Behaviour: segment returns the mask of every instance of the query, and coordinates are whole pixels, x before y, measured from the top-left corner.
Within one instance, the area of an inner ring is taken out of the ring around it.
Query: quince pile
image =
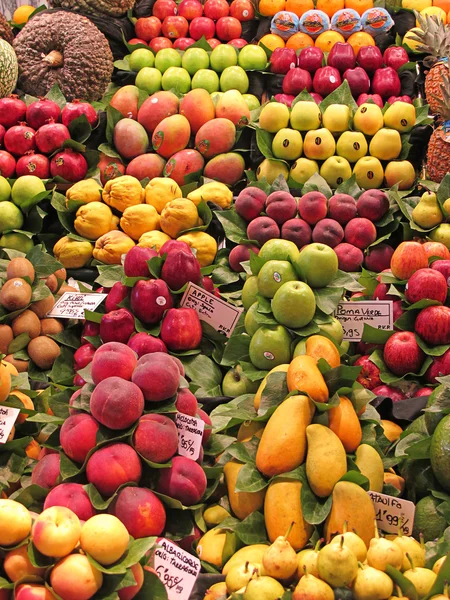
[[[105,264],[120,264],[122,256],[136,245],[159,250],[169,239],[180,239],[196,250],[201,266],[211,265],[218,249],[215,239],[203,231],[195,230],[204,224],[197,209],[199,203],[211,201],[226,209],[232,203],[232,193],[227,186],[219,182],[206,183],[183,198],[182,190],[173,179],[161,177],[152,178],[144,189],[138,179],[128,174],[107,181],[103,190],[95,179],[89,179],[76,183],[66,192],[66,209],[74,214],[73,229],[84,241],[66,236],[57,242],[54,248],[54,254],[66,268],[82,268],[93,258]]]

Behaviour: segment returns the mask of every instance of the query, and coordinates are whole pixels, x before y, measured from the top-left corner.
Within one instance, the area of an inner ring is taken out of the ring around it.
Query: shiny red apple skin
[[[403,376],[409,373],[418,373],[425,359],[425,354],[420,348],[413,332],[405,331],[401,331],[393,334],[386,343],[384,348],[383,357],[385,363],[389,370],[396,375]]]
[[[428,258],[425,250],[420,243],[412,241],[407,241],[401,243],[395,250],[391,260],[391,271],[397,279],[403,280],[407,280],[419,269],[428,267]]]
[[[371,390],[378,396],[384,396],[390,398],[392,402],[396,402],[402,400],[406,398],[405,394],[398,388],[384,384],[381,385]]]
[[[160,337],[170,351],[185,351],[195,349],[199,346],[202,338],[202,327],[198,315],[194,309],[188,308],[171,308],[165,315],[162,323]]]
[[[436,270],[428,268],[423,268],[415,272],[411,277],[408,282],[405,295],[407,300],[411,305],[424,299],[435,300],[443,305],[446,301],[448,288],[446,279],[443,274]]]
[[[415,332],[428,344],[433,346],[450,344],[450,308],[446,306],[430,306],[420,311],[415,323]]]
[[[403,47],[399,46],[393,46],[388,48],[384,51],[383,58],[384,63],[387,67],[391,67],[397,71],[403,65],[409,62],[409,58],[407,52]]]
[[[437,380],[438,377],[442,377],[450,375],[450,350],[448,350],[441,356],[433,357],[433,362],[427,370],[425,374],[425,378],[430,384],[434,384],[438,383]]]
[[[354,366],[361,366],[362,368],[360,373],[357,378],[357,381],[365,388],[371,390],[377,386],[381,385],[380,373],[380,369],[371,361],[369,355],[364,355],[359,358],[354,364]]]
[[[173,307],[173,300],[166,282],[161,279],[153,279],[151,280],[140,280],[134,286],[131,293],[130,302],[132,312],[139,320],[146,324],[155,324],[161,321],[165,311]]]

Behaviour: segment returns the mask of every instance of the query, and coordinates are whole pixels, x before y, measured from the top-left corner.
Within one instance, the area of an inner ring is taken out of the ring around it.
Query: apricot
[[[13,582],[15,582],[27,576],[35,576],[44,578],[46,569],[33,566],[28,556],[28,544],[24,544],[24,545],[9,551],[5,556],[3,564],[3,568],[8,578]]]
[[[131,572],[132,572],[136,582],[135,585],[125,587],[117,591],[120,600],[131,600],[135,597],[142,587],[144,580],[144,576],[143,569],[139,562],[131,567]]]
[[[96,446],[97,442],[96,436],[99,428],[99,424],[93,416],[84,413],[71,416],[64,422],[60,431],[60,443],[65,454],[72,460],[82,464],[85,460],[88,453]]]
[[[86,521],[96,514],[96,512],[82,484],[76,483],[62,483],[53,488],[48,494],[44,503],[44,510],[53,506],[62,506],[67,508],[76,514],[81,521]]]
[[[45,510],[38,516],[33,525],[32,530],[32,536],[33,542],[37,549],[44,555],[59,558],[67,555],[76,547],[79,541],[81,533],[81,525],[79,519],[76,514],[66,507],[54,506]]]
[[[191,506],[198,503],[205,492],[207,484],[206,475],[201,466],[189,458],[179,456],[172,458],[172,466],[166,469],[162,469],[157,486],[157,491],[161,493],[176,499],[186,506]]]
[[[139,359],[131,378],[133,382],[140,387],[144,395],[145,400],[155,402],[166,400],[170,398],[176,394],[179,383],[180,373],[178,368],[172,357],[165,353],[159,352],[146,355]]]
[[[114,502],[111,511],[125,526],[132,537],[136,539],[151,536],[158,536],[164,531],[166,522],[166,514],[164,506],[157,496],[147,488],[135,487],[130,486],[121,490]]]
[[[18,586],[15,591],[15,600],[55,600],[55,596],[44,585],[36,584],[29,584],[25,583]]]
[[[89,458],[86,468],[86,475],[89,482],[93,484],[102,495],[107,496],[111,496],[116,491],[118,487],[126,483],[139,483],[142,475],[142,466],[138,455],[135,450],[128,445],[123,443],[117,443],[102,447],[98,450]]]
[[[86,556],[82,554],[71,554],[56,563],[51,572],[50,577],[50,583],[56,594],[65,600],[88,600],[94,596],[103,585],[103,574],[91,564]]]
[[[156,463],[164,463],[170,460],[176,454],[178,447],[178,431],[174,422],[168,416],[157,414],[148,414],[141,417],[133,436],[133,443],[137,452],[147,459]]]
[[[82,550],[93,557],[96,561],[105,566],[110,565],[118,561],[127,549],[129,542],[129,534],[126,527],[116,516],[108,514],[99,514],[86,521],[82,528],[80,542]]]
[[[41,449],[39,444],[34,438],[28,445],[25,449],[26,455],[30,458],[35,460],[39,460],[38,459],[40,453],[40,449]]]
[[[93,381],[97,385],[103,380],[113,375],[126,380],[130,380],[137,363],[136,355],[131,348],[124,344],[117,342],[109,342],[101,346],[96,352],[92,361],[92,366],[91,373]]]
[[[50,489],[57,485],[60,475],[60,454],[47,454],[37,463],[32,472],[31,479],[32,483],[40,486],[46,489]]]
[[[31,529],[32,523],[31,515],[25,506],[15,501],[7,499],[0,499],[0,546],[11,546],[17,544],[26,538],[29,534]]]
[[[143,394],[141,390],[135,383],[114,376],[103,380],[97,385],[90,398],[90,407],[92,415],[103,425],[114,430],[126,429],[136,422],[143,413],[145,403]]]
[[[22,403],[24,407],[29,409],[34,410],[34,405],[30,397],[24,393],[17,390],[11,391],[11,395],[15,396]],[[23,423],[29,415],[21,412],[16,421],[17,425]]]

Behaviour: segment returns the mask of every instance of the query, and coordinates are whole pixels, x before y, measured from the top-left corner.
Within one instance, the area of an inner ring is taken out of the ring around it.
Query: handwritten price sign
[[[178,454],[195,460],[199,459],[202,443],[202,439],[205,425],[204,421],[181,413],[177,413],[175,422],[178,429],[179,444],[178,447]]]
[[[6,443],[9,435],[19,414],[20,414],[20,409],[11,407],[0,406],[0,444]]]
[[[344,331],[344,341],[350,341],[357,342],[361,341],[365,323],[377,329],[393,331],[393,314],[392,301],[362,301],[360,302],[343,302],[338,305],[334,316],[340,321]]]
[[[186,552],[165,538],[158,538],[157,542],[160,547],[155,550],[154,559],[154,567],[157,574],[166,589],[169,600],[188,600],[197,578],[200,572],[201,567],[199,559]]]
[[[106,297],[108,294],[65,292],[55,304],[51,310],[47,315],[47,317],[74,319],[84,319],[85,315],[85,310],[94,311]]]
[[[367,492],[374,503],[377,522],[379,529],[387,533],[397,533],[400,526],[405,536],[411,536],[413,527],[415,511],[415,506],[413,502],[387,495],[371,491]]]

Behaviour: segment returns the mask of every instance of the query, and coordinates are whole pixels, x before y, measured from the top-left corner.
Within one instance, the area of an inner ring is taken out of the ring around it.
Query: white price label
[[[11,407],[1,406],[0,404],[0,444],[6,443],[9,435],[14,425],[17,418],[20,413],[20,409]]]
[[[238,321],[243,309],[234,306],[208,292],[202,288],[190,282],[181,300],[180,306],[194,309],[197,313],[200,320],[209,323],[215,330],[229,338],[231,335]]]
[[[47,317],[74,319],[85,319],[85,310],[94,311],[108,295],[106,294],[70,292],[65,292],[55,304],[49,313],[47,313]]]
[[[374,504],[378,528],[386,533],[397,533],[400,527],[404,535],[409,536],[412,534],[415,511],[415,507],[414,503],[406,500],[377,492],[369,491],[368,493]]]
[[[389,301],[363,301],[359,302],[355,301],[351,301],[339,303],[336,309],[334,316],[340,321],[344,331],[344,341],[350,341],[357,342],[361,341],[362,336],[365,323],[376,329],[391,331],[393,330],[393,303],[390,299]]]
[[[192,589],[200,572],[201,566],[199,559],[185,551],[172,542],[164,538],[158,538],[156,543],[160,546],[154,551],[154,568],[158,576],[166,589],[169,600],[189,600]]]
[[[175,421],[178,429],[178,436],[179,440],[178,447],[178,454],[189,458],[196,461],[199,458],[202,444],[202,438],[205,424],[203,420],[181,413],[177,413]]]

